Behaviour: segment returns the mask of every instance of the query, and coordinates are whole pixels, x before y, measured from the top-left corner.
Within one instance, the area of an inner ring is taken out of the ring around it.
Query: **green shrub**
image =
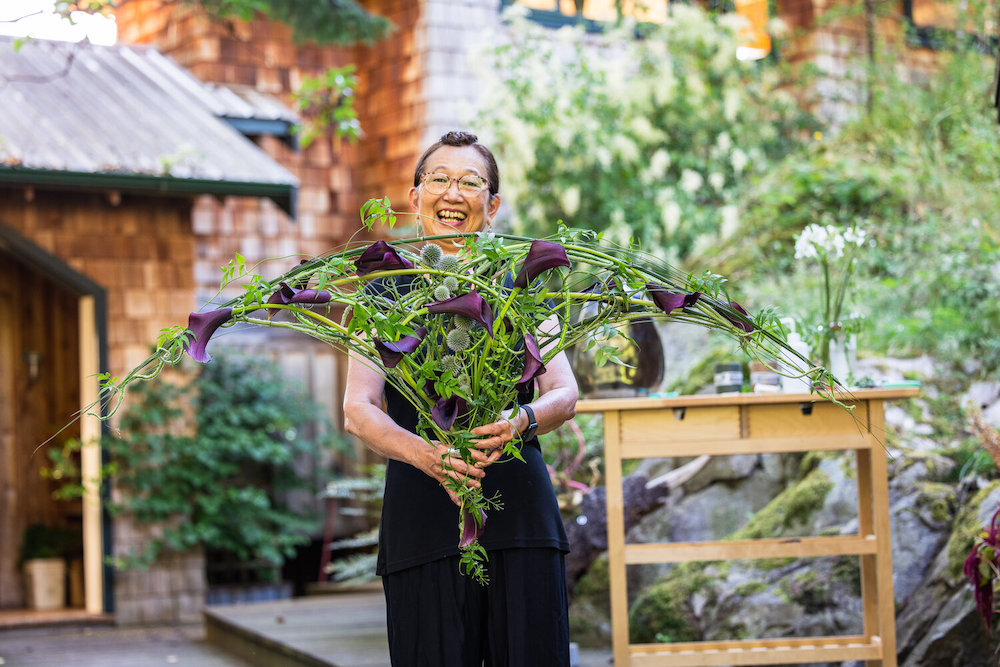
[[[104,442],[121,500],[111,507],[116,513],[125,514],[141,524],[156,524],[162,527],[162,536],[147,543],[141,552],[130,554],[124,564],[140,566],[152,562],[161,549],[183,550],[197,546],[234,555],[239,561],[254,560],[279,565],[301,544],[307,543],[319,525],[311,507],[299,508],[287,503],[285,493],[297,489],[315,493],[321,483],[300,476],[296,466],[315,471],[322,440],[310,434],[310,424],[318,419],[318,407],[281,375],[275,365],[248,357],[220,353],[190,382],[160,380],[135,386],[131,393],[131,402],[122,415],[120,434]],[[197,426],[192,432],[184,416],[195,416]]]

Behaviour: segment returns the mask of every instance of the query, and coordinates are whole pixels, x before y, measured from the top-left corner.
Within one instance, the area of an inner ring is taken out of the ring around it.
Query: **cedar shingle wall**
[[[154,199],[122,195],[120,204],[113,206],[104,195],[94,194],[36,191],[30,202],[22,189],[0,189],[0,222],[105,288],[108,300],[108,323],[109,369],[113,375],[120,375],[148,356],[150,347],[163,327],[186,323],[188,314],[194,307],[194,280],[190,268],[194,260],[195,248],[190,225],[190,201],[185,199]]]
[[[198,264],[196,273],[200,297],[208,296],[219,281],[218,267],[231,259],[234,251],[241,251],[249,264],[263,258],[299,253],[316,255],[346,242],[359,228],[358,209],[367,198],[388,195],[396,206],[406,208],[407,177],[417,156],[419,136],[418,68],[413,61],[413,28],[419,15],[420,3],[409,0],[376,0],[364,3],[367,8],[392,20],[397,27],[390,38],[370,47],[338,48],[294,45],[288,27],[261,20],[224,24],[210,22],[195,8],[164,5],[156,0],[135,0],[117,11],[120,40],[153,43],[203,81],[249,85],[281,99],[292,108],[291,92],[298,89],[304,76],[315,76],[331,68],[353,63],[358,67],[359,84],[355,99],[365,137],[356,145],[328,138],[317,140],[306,149],[297,151],[273,137],[256,138],[257,145],[300,178],[297,221],[254,199],[229,198],[224,202],[202,201],[197,206]]]

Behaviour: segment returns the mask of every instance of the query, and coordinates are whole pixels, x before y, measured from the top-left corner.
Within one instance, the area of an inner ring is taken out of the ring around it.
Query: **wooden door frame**
[[[103,406],[89,407],[96,403],[99,389],[97,374],[108,367],[107,332],[107,293],[99,284],[68,266],[63,258],[52,255],[4,225],[0,219],[0,254],[10,254],[20,262],[40,271],[57,281],[78,299],[80,381],[81,441],[84,445],[82,453],[81,470],[85,488],[83,500],[83,522],[85,609],[89,614],[113,613],[113,578],[106,557],[112,553],[112,535],[110,519],[103,502],[109,491],[106,484],[98,485],[103,455],[98,439],[109,431],[107,423],[86,412],[103,414]]]

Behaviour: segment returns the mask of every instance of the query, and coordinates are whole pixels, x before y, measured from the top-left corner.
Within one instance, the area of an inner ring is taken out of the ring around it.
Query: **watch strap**
[[[521,440],[529,440],[535,437],[538,428],[538,424],[533,410],[528,404],[519,406],[524,409],[528,419],[528,424],[525,430],[521,434]]]

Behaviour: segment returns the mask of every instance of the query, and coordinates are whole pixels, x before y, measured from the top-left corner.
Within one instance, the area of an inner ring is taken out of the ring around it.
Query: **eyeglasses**
[[[442,195],[450,188],[452,182],[456,182],[460,193],[466,197],[473,198],[478,196],[489,185],[485,178],[473,175],[469,175],[458,178],[452,178],[445,174],[437,172],[426,173],[422,178],[422,182],[428,193],[435,195]]]

